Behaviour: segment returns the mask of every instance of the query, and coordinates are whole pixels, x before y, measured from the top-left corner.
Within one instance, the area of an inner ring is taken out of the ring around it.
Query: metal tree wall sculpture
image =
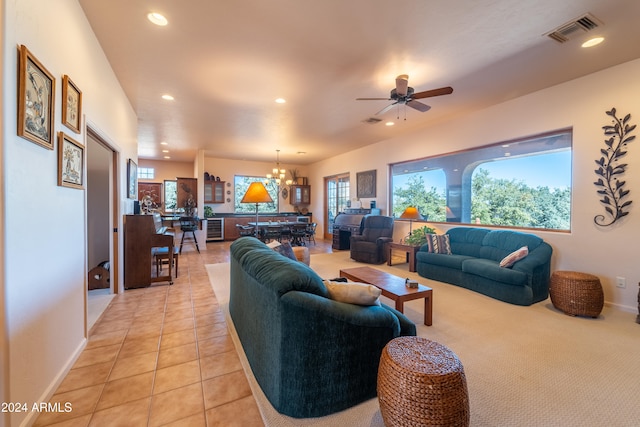
[[[626,182],[619,176],[624,174],[627,164],[619,161],[627,154],[627,144],[635,139],[635,135],[628,135],[637,127],[628,123],[632,115],[628,114],[621,120],[616,115],[616,109],[613,108],[605,113],[612,117],[613,125],[603,126],[605,141],[606,149],[600,149],[602,156],[596,163],[599,167],[594,171],[599,177],[595,184],[598,188],[597,193],[602,197],[600,200],[609,216],[609,220],[603,215],[596,215],[593,222],[600,226],[609,226],[629,213],[627,209],[632,204],[631,200],[625,201],[630,191],[624,189]]]

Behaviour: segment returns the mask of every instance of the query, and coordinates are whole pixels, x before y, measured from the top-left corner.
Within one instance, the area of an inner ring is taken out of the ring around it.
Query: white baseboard
[[[613,303],[605,301],[604,305],[607,306],[614,308],[620,311],[631,313],[638,314],[638,307],[634,307],[615,303]]]
[[[50,384],[39,398],[38,402],[48,402],[69,372],[83,351],[87,344],[87,339],[83,338],[79,345],[66,362]],[[29,411],[28,415],[19,426],[22,427],[29,427],[33,425],[40,413],[36,411]]]

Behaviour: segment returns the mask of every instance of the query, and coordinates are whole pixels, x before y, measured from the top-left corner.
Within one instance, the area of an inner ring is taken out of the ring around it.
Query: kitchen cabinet
[[[290,188],[290,204],[295,205],[310,204],[310,185],[292,185]]]
[[[205,181],[204,186],[204,203],[224,203],[225,181]]]

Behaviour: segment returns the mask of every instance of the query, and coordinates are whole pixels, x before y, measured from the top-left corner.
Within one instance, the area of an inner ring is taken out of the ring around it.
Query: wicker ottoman
[[[576,315],[587,316],[595,318],[599,316],[602,310],[604,303],[604,296],[602,287],[599,278],[593,275],[589,274],[571,271],[555,271],[551,277],[549,291],[552,304],[558,309],[569,315],[576,316]]]
[[[392,339],[383,350],[379,367],[377,388],[381,414],[386,426],[469,426],[470,418],[468,390],[463,366],[457,356],[448,348],[436,342],[419,337],[408,336]]]

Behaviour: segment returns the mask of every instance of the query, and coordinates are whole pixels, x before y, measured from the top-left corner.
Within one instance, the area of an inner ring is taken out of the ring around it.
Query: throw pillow
[[[440,235],[436,234],[428,234],[424,237],[426,237],[429,252],[443,254],[451,254],[451,248],[449,235],[445,234]]]
[[[267,246],[284,256],[289,258],[295,261],[299,261],[298,260],[289,242],[284,242],[284,243],[273,241],[269,243],[268,242]]]
[[[329,293],[330,298],[337,301],[354,304],[370,306],[373,305],[380,305],[379,298],[381,294],[381,290],[375,286],[363,283],[351,282],[346,283],[324,280],[324,283]]]
[[[500,267],[506,268],[511,267],[518,261],[524,258],[528,255],[528,246],[524,246],[519,249],[511,253],[502,259],[500,263]]]

